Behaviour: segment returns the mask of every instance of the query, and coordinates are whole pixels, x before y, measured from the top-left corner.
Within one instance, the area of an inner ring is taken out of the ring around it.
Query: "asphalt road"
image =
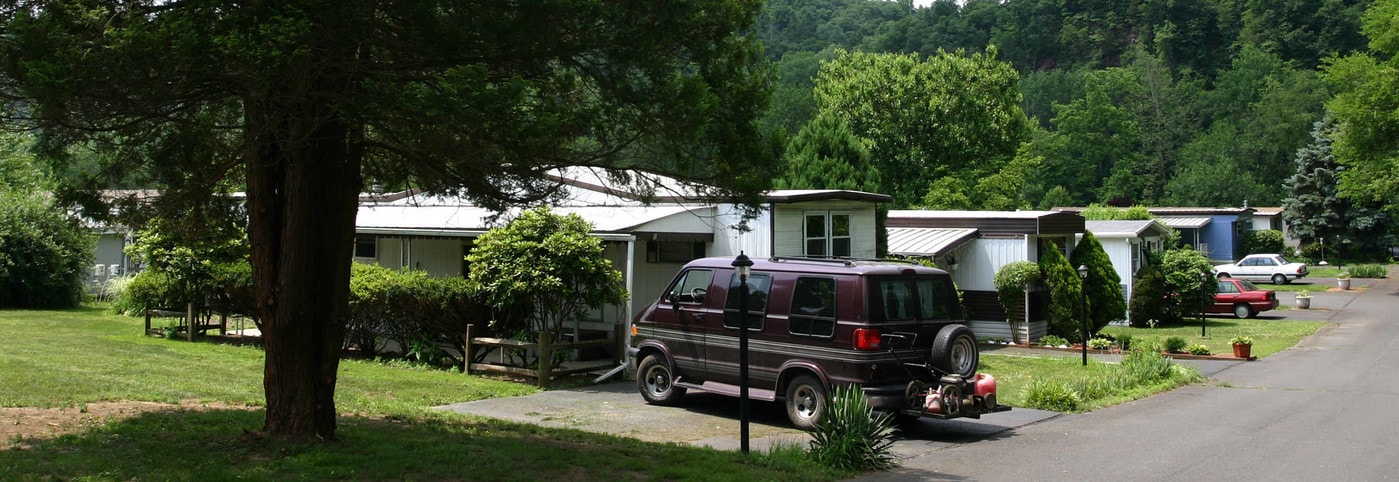
[[[940,445],[909,439],[897,444],[905,457],[901,471],[871,476],[865,480],[1308,480],[1375,480],[1399,478],[1399,363],[1399,283],[1391,278],[1373,283],[1368,290],[1354,295],[1326,293],[1329,312],[1331,323],[1293,348],[1255,362],[1237,363],[1210,375],[1214,382],[1182,388],[1139,401],[1077,415],[1059,415],[980,437],[933,433],[922,435]],[[920,453],[908,453],[919,445],[927,447]],[[1303,317],[1307,312],[1285,313]]]

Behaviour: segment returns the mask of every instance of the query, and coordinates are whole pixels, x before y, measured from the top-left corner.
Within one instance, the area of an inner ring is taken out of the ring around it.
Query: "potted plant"
[[[1338,287],[1343,290],[1349,290],[1351,283],[1351,274],[1347,271],[1341,271],[1337,276]]]
[[[1232,338],[1230,341],[1234,354],[1235,358],[1242,358],[1246,359],[1251,358],[1251,347],[1253,343],[1251,337],[1240,335]]]
[[[1311,299],[1307,290],[1301,290],[1296,293],[1296,306],[1300,309],[1309,309],[1310,305]]]

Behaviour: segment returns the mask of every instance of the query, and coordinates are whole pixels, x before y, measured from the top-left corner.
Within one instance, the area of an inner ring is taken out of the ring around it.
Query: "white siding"
[[[736,228],[742,220],[741,211],[732,205],[719,205],[716,210],[714,221],[714,242],[707,254],[715,257],[735,256],[741,252],[753,258],[766,258],[773,255],[770,246],[772,235],[769,223],[772,215],[767,209],[763,209],[755,219],[748,220],[747,225],[750,231],[740,233]]]
[[[970,247],[959,251],[964,254],[958,256],[957,277],[958,288],[962,290],[995,291],[994,275],[1003,266],[1011,262],[1027,260],[1027,247],[1025,238],[997,238],[993,239],[981,238],[967,243]]]
[[[105,277],[109,277],[124,274],[127,268],[125,261],[124,251],[125,243],[123,235],[119,234],[102,234],[97,239],[94,256],[93,264],[99,264],[104,265],[104,269]],[[119,267],[119,273],[111,273],[109,269],[114,265]]]
[[[773,229],[776,242],[773,255],[782,256],[804,256],[804,223],[806,213],[827,212],[850,213],[851,249],[851,258],[874,258],[876,254],[876,211],[873,204],[858,202],[811,202],[776,205],[775,214],[776,222]]]
[[[1047,334],[1048,322],[1042,320],[1029,323],[1019,323],[1019,330],[1020,334],[1018,338],[1012,336],[1010,323],[1001,321],[970,320],[967,325],[978,339],[1001,339],[1007,341],[1018,340],[1022,342],[1028,341],[1033,342],[1038,340]]]
[[[401,238],[378,236],[376,240],[376,260],[379,265],[392,269],[400,269],[407,268],[425,271],[435,277],[462,277],[463,253],[463,244],[471,242],[471,238]]]

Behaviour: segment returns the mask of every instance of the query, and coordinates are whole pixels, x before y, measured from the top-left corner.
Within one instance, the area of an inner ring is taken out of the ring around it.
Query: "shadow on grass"
[[[673,480],[754,479],[829,479],[833,475],[799,464],[701,448],[646,443],[631,439],[490,420],[478,420],[446,415],[428,415],[419,420],[388,420],[341,416],[338,440],[331,442],[292,442],[258,436],[264,412],[240,410],[173,410],[152,412],[90,428],[84,433],[49,439],[25,440],[21,447],[0,452],[0,479],[59,480],[79,478],[103,480],[345,479],[520,480],[668,479]]]

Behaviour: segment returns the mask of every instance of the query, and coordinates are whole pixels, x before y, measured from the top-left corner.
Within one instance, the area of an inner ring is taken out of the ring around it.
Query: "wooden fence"
[[[615,367],[620,362],[625,353],[624,339],[621,325],[614,327],[611,339],[569,342],[555,342],[552,332],[544,331],[538,333],[539,342],[535,343],[509,339],[472,337],[473,325],[467,325],[467,333],[463,336],[465,351],[463,358],[466,372],[474,370],[504,373],[520,376],[535,378],[539,387],[546,388],[551,384],[551,378]],[[611,362],[584,364],[557,371],[553,361],[555,352],[594,347],[604,347],[610,345],[614,347]],[[518,350],[533,351],[538,354],[539,363],[536,369],[507,364],[508,352]],[[480,363],[471,362],[480,349],[495,349],[498,353],[498,362],[484,361]]]

